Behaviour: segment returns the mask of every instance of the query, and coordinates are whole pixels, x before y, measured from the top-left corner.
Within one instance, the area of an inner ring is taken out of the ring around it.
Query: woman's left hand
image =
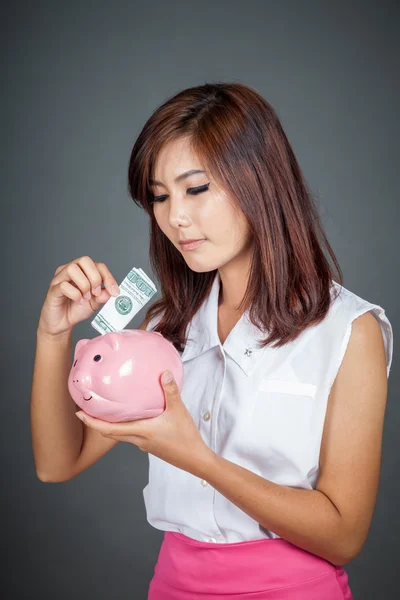
[[[105,437],[127,442],[137,445],[141,450],[150,453],[179,468],[199,476],[203,470],[203,465],[214,456],[214,452],[205,443],[188,410],[183,402],[177,385],[174,379],[170,382],[164,384],[161,377],[162,385],[166,401],[166,407],[163,413],[156,417],[117,423],[112,423],[92,417],[81,410],[75,414],[89,427],[93,428]]]

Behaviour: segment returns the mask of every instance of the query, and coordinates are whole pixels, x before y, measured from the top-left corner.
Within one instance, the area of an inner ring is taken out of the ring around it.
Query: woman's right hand
[[[72,329],[74,325],[95,314],[93,309],[97,310],[112,296],[118,296],[120,292],[116,281],[105,264],[101,262],[95,263],[89,256],[85,256],[58,267],[50,284],[46,298],[41,311],[38,328],[44,334],[54,336],[64,335]],[[84,299],[84,294],[92,294]],[[115,290],[111,289],[114,284],[116,286]],[[103,282],[105,289],[100,287]]]

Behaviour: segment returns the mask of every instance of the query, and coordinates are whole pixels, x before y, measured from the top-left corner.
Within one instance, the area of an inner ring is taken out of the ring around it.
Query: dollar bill
[[[134,317],[153,296],[158,291],[150,278],[139,268],[133,267],[119,285],[120,293],[117,297],[113,296],[104,304],[91,322],[92,327],[101,334],[123,330]]]
[[[140,271],[139,272],[142,276],[155,290],[156,292],[156,289],[153,282],[151,280],[141,268],[138,269],[134,268],[134,270]]]

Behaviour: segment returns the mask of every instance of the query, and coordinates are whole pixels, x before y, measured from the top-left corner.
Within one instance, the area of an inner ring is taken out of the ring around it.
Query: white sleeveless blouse
[[[184,366],[184,381],[181,397],[207,445],[217,454],[275,483],[305,489],[315,489],[318,478],[320,445],[329,393],[344,355],[351,332],[352,320],[370,310],[381,326],[386,354],[387,377],[391,367],[393,348],[392,327],[382,307],[363,299],[335,282],[331,290],[341,289],[340,295],[332,304],[327,315],[320,324],[308,328],[294,341],[281,348],[258,348],[256,341],[266,336],[248,320],[246,311],[235,325],[222,346],[218,337],[217,320],[220,277],[217,272],[210,294],[188,326],[189,339],[181,356]],[[200,542],[233,543],[280,536],[264,528],[205,481],[148,453],[149,461],[149,482],[143,491],[148,523],[159,530],[179,532]],[[148,324],[146,329],[150,332],[161,318],[156,316]]]

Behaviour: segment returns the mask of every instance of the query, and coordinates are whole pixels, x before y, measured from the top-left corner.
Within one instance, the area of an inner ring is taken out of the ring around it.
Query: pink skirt
[[[197,541],[180,533],[165,531],[153,577],[149,587],[148,600],[217,600],[222,599],[230,600],[354,600],[348,584],[348,577],[343,568],[339,567],[280,538],[221,544]]]

